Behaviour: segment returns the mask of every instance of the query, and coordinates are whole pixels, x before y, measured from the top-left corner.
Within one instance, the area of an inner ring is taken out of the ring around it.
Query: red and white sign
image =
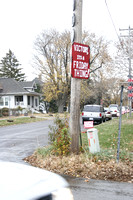
[[[129,78],[128,81],[128,99],[133,99],[133,79]]]
[[[133,79],[129,78],[131,79],[128,79],[128,82],[133,82]]]
[[[128,86],[128,90],[132,90],[133,88],[132,86]]]
[[[128,97],[133,97],[133,93],[130,93],[129,92]]]
[[[84,127],[85,129],[92,128],[93,128],[93,121],[84,121]]]
[[[81,44],[79,43],[75,43],[75,41],[72,45],[72,61],[71,74],[73,78],[88,79],[89,77],[89,71],[90,67],[89,63],[90,59],[90,49],[88,45]]]

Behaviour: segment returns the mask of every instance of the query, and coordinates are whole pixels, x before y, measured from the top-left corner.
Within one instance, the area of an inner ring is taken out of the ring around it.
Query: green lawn
[[[100,146],[101,151],[99,156],[112,157],[116,157],[117,149],[118,136],[119,124],[119,118],[114,118],[114,119],[101,124],[95,127],[97,130],[98,128],[98,134]],[[128,159],[133,160],[133,115],[132,113],[132,117],[128,117],[127,119],[127,115],[123,115],[122,118],[121,134],[120,143],[120,158],[123,159],[130,158]],[[87,135],[86,133],[82,133],[82,137],[83,147],[88,153],[88,142]]]
[[[4,119],[0,118],[0,127],[5,126],[14,125],[19,124],[32,123],[30,122],[44,121],[45,119],[44,118],[40,118],[36,117],[35,118],[27,117],[20,117],[16,118],[15,116],[15,118],[9,117],[11,118]],[[13,120],[13,122],[9,122],[8,120]]]

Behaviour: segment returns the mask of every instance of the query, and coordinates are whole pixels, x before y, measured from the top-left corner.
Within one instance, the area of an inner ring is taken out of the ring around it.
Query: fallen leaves
[[[116,163],[115,160],[105,161],[98,160],[97,162],[91,160],[82,155],[72,155],[74,154],[67,156],[59,156],[59,157],[51,155],[44,158],[35,152],[34,154],[24,159],[25,161],[30,163],[31,165],[42,168],[59,174],[63,174],[76,177],[81,177],[85,178],[85,182],[89,182],[89,179],[110,180],[116,181],[133,183],[133,162],[129,162],[129,161],[124,163],[122,162]]]

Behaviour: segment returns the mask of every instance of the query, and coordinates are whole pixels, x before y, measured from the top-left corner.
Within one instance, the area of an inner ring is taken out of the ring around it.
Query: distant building
[[[0,78],[0,109],[4,107],[11,108],[9,109],[14,109],[18,107],[19,106],[26,109],[30,110],[31,109],[39,110],[40,97],[43,95],[34,91],[37,89],[37,85],[35,81],[36,80],[24,82],[18,82],[12,78]]]

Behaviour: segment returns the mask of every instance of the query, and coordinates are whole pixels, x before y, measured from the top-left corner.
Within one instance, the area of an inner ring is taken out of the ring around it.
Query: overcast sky
[[[34,70],[31,65],[32,61],[33,49],[33,45],[36,38],[44,29],[56,28],[58,32],[67,29],[71,31],[72,14],[73,14],[72,8],[72,4],[73,0],[0,0],[0,60],[5,56],[9,49],[13,51],[21,66],[23,68],[28,80],[31,80],[35,77]],[[93,32],[97,35],[104,36],[108,40],[118,40],[116,33],[106,6],[105,0],[83,0],[83,29]],[[106,0],[109,9],[118,34],[120,34],[119,29],[120,28],[128,29],[129,25],[133,29],[133,0]]]

